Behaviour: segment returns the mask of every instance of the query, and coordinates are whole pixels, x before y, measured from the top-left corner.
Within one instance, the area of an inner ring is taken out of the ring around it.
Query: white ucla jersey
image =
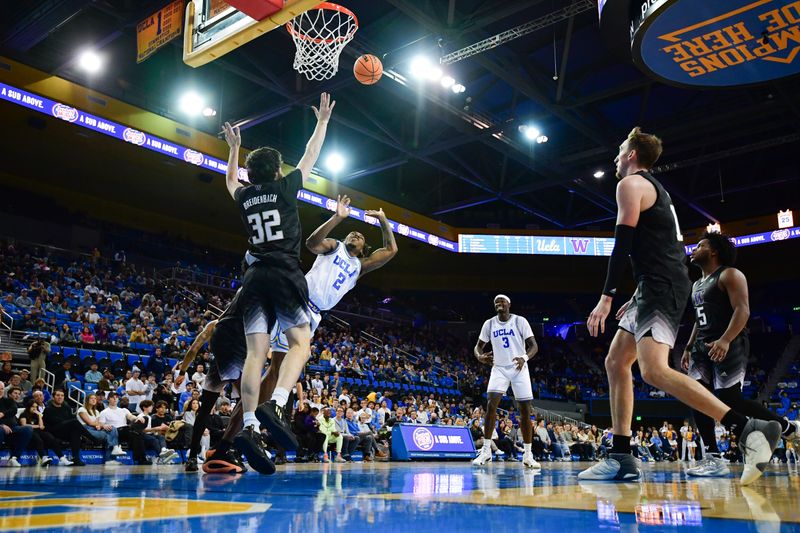
[[[343,296],[355,286],[361,270],[361,261],[356,257],[350,256],[343,242],[338,241],[335,249],[330,253],[317,256],[313,265],[305,277],[308,285],[310,303],[320,311],[329,310],[336,306]]]
[[[491,342],[492,347],[494,366],[512,366],[514,357],[526,357],[525,340],[533,335],[530,325],[526,319],[517,315],[511,314],[507,322],[501,322],[497,316],[485,321],[480,334],[479,339],[484,342]]]

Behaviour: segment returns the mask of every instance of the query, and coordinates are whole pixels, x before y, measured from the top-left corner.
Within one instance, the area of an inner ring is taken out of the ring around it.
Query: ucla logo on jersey
[[[514,330],[512,329],[501,329],[493,331],[493,337],[508,336],[515,336]]]
[[[338,265],[348,276],[348,277],[352,277],[357,274],[355,267],[349,262],[344,259],[340,256],[336,255],[333,261],[334,265]]]

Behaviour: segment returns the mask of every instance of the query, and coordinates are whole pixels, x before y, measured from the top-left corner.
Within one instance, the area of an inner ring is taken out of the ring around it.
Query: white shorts
[[[521,370],[517,370],[515,365],[502,367],[493,365],[488,385],[487,391],[490,392],[505,394],[510,385],[513,391],[514,397],[517,401],[527,401],[533,399],[532,390],[532,386],[527,361]]]
[[[283,330],[281,330],[277,321],[270,334],[271,340],[270,349],[274,352],[285,353],[289,351],[288,341]],[[308,312],[309,321],[312,337],[319,324],[321,321],[321,314],[309,309]]]

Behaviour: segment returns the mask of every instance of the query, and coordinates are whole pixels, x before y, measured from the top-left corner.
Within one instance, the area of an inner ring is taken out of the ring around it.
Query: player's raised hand
[[[351,199],[346,195],[338,195],[337,200],[336,215],[341,218],[345,218],[349,217],[350,211],[350,207]]]
[[[587,325],[590,335],[594,337],[598,337],[598,334],[604,333],[605,321],[610,312],[612,299],[603,295],[591,313],[587,321]]]
[[[334,107],[336,102],[331,100],[329,93],[322,92],[320,97],[320,101],[319,108],[312,106],[312,110],[313,110],[318,121],[323,122],[327,122],[330,118]]]
[[[386,216],[382,208],[381,208],[377,210],[367,210],[365,211],[365,215],[375,217],[382,221],[386,221]]]
[[[224,122],[223,129],[226,141],[231,148],[237,148],[241,146],[241,142],[240,129],[238,126],[234,127],[228,122]]]

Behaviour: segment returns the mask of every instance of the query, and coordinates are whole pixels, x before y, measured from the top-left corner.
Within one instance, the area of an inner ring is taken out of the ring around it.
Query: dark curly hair
[[[717,254],[721,265],[726,266],[732,266],[736,263],[737,251],[735,245],[731,237],[725,234],[714,232],[706,232],[702,238],[708,241],[709,245]]]
[[[282,158],[280,152],[272,148],[266,147],[261,147],[249,153],[245,162],[245,166],[248,172],[248,176],[251,183],[265,183],[275,181],[276,174],[280,171],[282,164]]]

